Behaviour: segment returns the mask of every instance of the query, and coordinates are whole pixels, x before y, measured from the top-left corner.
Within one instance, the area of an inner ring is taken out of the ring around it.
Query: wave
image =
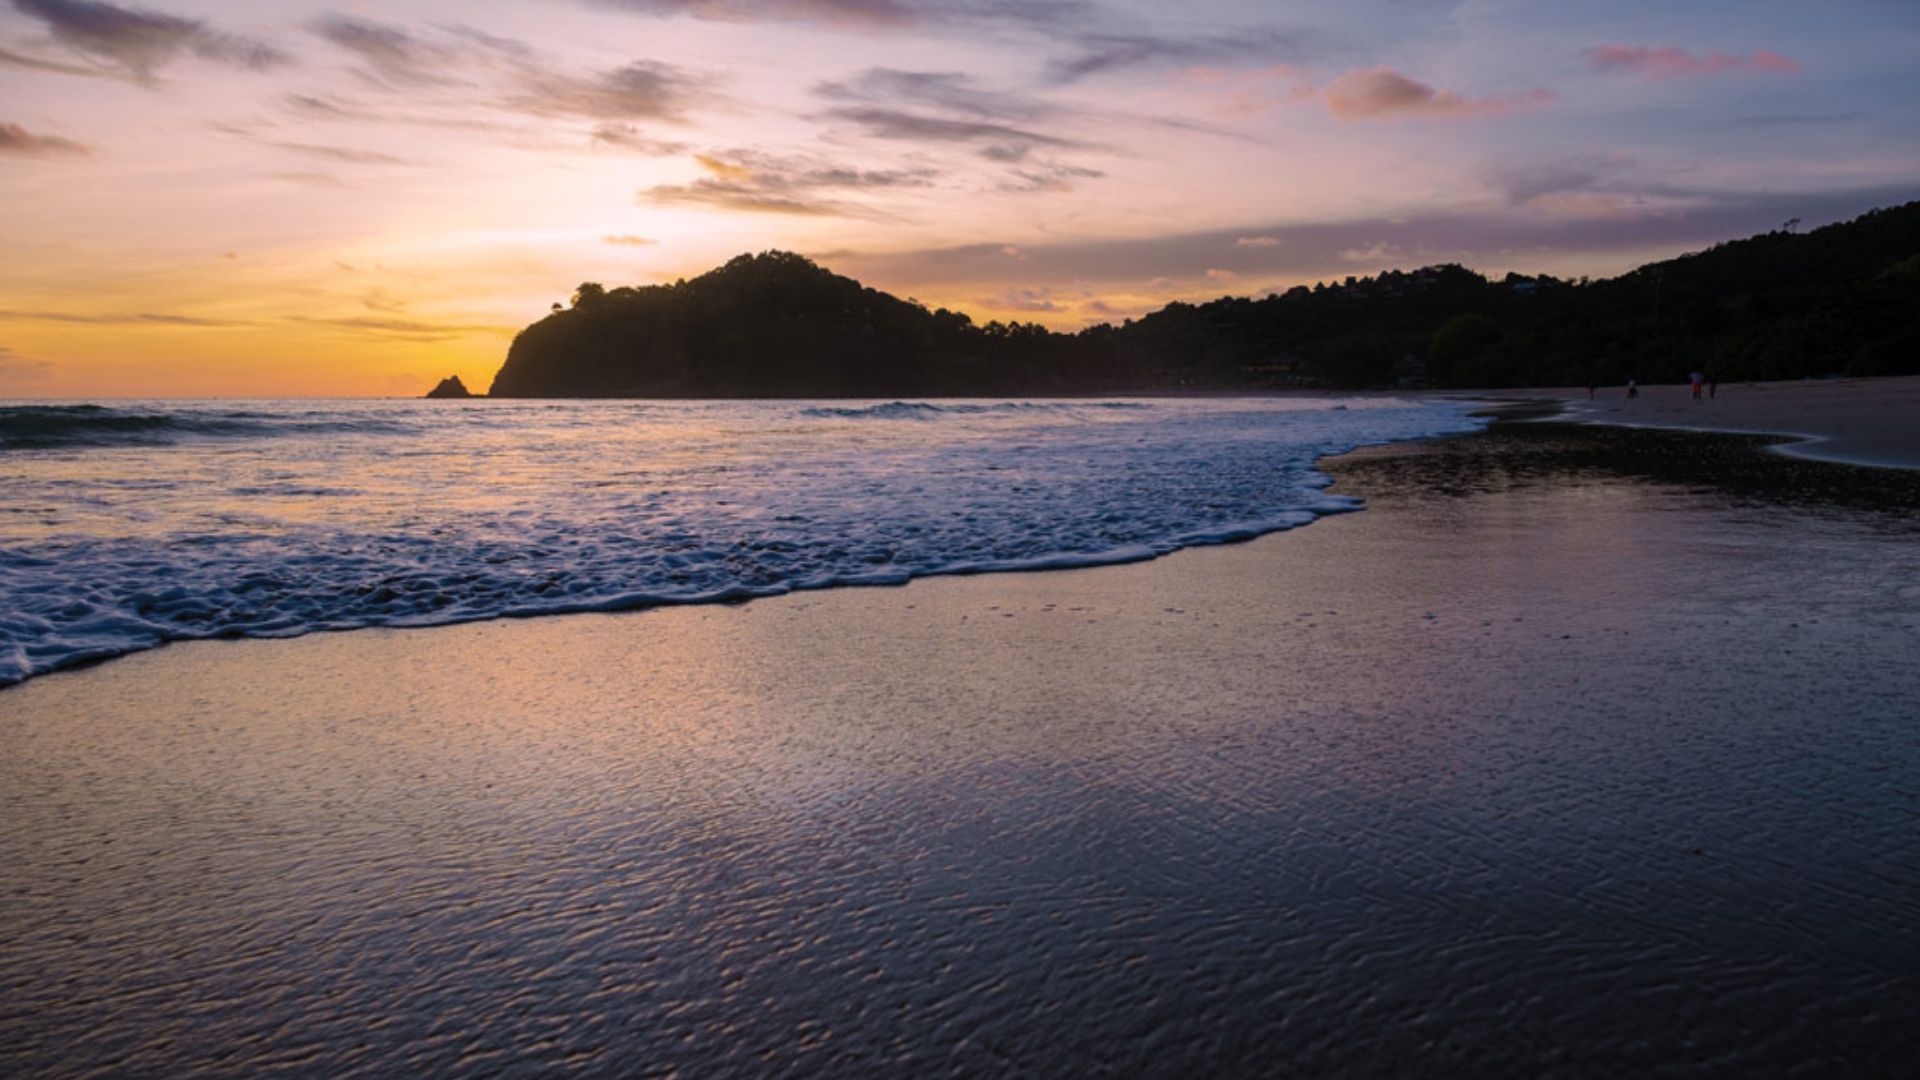
[[[1148,403],[1113,401],[1064,402],[1039,402],[1013,401],[993,403],[960,403],[938,404],[926,402],[893,401],[869,406],[818,406],[799,410],[802,416],[819,419],[836,419],[925,420],[950,415],[967,416],[1001,413],[1068,413],[1080,410],[1139,410],[1152,408]]]
[[[899,584],[923,576],[1100,565],[1151,558],[1183,547],[1239,541],[1359,507],[1357,500],[1329,493],[1317,459],[1362,445],[1476,428],[1464,405],[1332,409],[1249,402],[892,402],[807,407],[808,413],[851,423],[793,424],[802,403],[687,403],[634,422],[628,409],[591,403],[492,414],[481,424],[460,413],[399,402],[255,412],[215,405],[0,407],[0,428],[9,442],[62,446],[240,438],[194,451],[126,454],[105,470],[56,454],[12,458],[8,506],[0,506],[0,686],[77,664],[187,639],[285,636],[372,626],[428,626],[484,619],[733,600],[836,586]],[[429,437],[275,437],[289,432],[395,429]],[[1128,410],[1124,422],[1090,422],[1096,410]],[[865,423],[873,418],[945,418],[941,423]]]
[[[256,438],[337,431],[375,433],[400,429],[385,421],[304,419],[281,414],[237,410],[221,411],[166,411],[86,405],[0,406],[0,451],[99,447],[169,445],[184,439]],[[330,414],[310,413],[309,417]]]
[[[139,543],[97,543],[83,560],[0,550],[0,583],[15,591],[27,609],[0,613],[0,689],[39,674],[181,641],[221,638],[276,638],[371,627],[431,627],[485,620],[741,601],[833,587],[896,586],[921,577],[1097,567],[1149,560],[1183,548],[1235,543],[1362,507],[1360,499],[1302,490],[1292,506],[1263,516],[1153,536],[1125,522],[1018,537],[975,536],[951,549],[910,554],[895,548],[902,535],[883,535],[858,546],[795,540],[712,542],[689,537],[680,545],[581,565],[490,545],[429,543],[408,537],[313,536],[297,551],[261,552],[260,545],[218,535],[176,538],[170,559]],[[69,579],[75,562],[88,562],[85,576],[118,579],[90,587]],[[541,547],[563,547],[550,532]]]

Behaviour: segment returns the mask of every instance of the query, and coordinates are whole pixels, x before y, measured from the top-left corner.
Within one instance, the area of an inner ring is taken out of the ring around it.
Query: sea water
[[[1182,547],[1245,539],[1359,507],[1356,498],[1328,493],[1317,459],[1365,445],[1474,429],[1468,404],[1381,397],[1129,400],[816,402],[199,401],[0,404],[0,686],[81,662],[186,639],[297,634],[369,626],[422,626],[488,618],[744,599],[836,585],[894,584],[931,574],[1085,566],[1150,558]]]

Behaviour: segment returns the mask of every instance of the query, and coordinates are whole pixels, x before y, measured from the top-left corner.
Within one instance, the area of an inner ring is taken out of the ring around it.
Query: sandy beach
[[[1140,1072],[1597,1076],[1655,1072],[1892,1074],[1919,1053],[1920,823],[1913,800],[1920,607],[1913,473],[1780,461],[1753,438],[1519,423],[1485,434],[1366,450],[1331,463],[1340,491],[1365,495],[1370,509],[1251,542],[1103,569],[943,578],[718,606],[180,645],[33,680],[1,693],[0,1070],[16,1075],[571,1071],[699,1075]]]
[[[1721,383],[1713,396],[1694,401],[1688,384],[1643,386],[1638,397],[1629,400],[1623,387],[1603,387],[1590,402],[1585,387],[1497,392],[1500,397],[1549,398],[1566,402],[1571,419],[1614,424],[1708,431],[1778,433],[1796,437],[1778,448],[1779,452],[1813,459],[1879,466],[1920,468],[1920,377]]]

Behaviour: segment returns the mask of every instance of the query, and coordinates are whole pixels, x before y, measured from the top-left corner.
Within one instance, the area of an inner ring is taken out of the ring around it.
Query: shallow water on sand
[[[1897,1074],[1920,1049],[1920,833],[1915,520],[1898,509],[1622,476],[1552,442],[1488,435],[1360,453],[1334,469],[1374,509],[1259,542],[1104,570],[921,581],[900,590],[800,594],[738,606],[181,646],[30,682],[0,694],[0,1073],[473,1074],[520,1070],[644,1073],[1348,1075]]]
[[[109,405],[0,403],[0,685],[176,640],[282,636],[356,627],[441,625],[490,618],[744,599],[839,584],[896,584],[928,574],[1119,563],[1301,525],[1357,505],[1327,493],[1316,459],[1359,446],[1475,428],[1468,404],[1364,397],[884,402],[389,401],[121,402]]]

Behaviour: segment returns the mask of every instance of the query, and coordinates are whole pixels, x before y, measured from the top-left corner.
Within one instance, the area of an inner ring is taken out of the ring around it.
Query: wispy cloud
[[[687,152],[689,144],[678,141],[661,139],[648,134],[633,124],[617,123],[602,123],[594,128],[591,137],[593,143],[648,156],[672,156]]]
[[[1146,32],[1093,31],[1075,37],[1073,53],[1050,62],[1045,72],[1049,81],[1060,85],[1096,76],[1149,68],[1182,67],[1254,62],[1272,64],[1301,60],[1307,51],[1304,35],[1291,31],[1267,28],[1201,36],[1185,36]]]
[[[1101,178],[1106,175],[1102,170],[1055,162],[1037,162],[1033,166],[1013,170],[1010,178],[1001,184],[1001,190],[1019,193],[1063,193],[1075,190],[1075,181]]]
[[[546,118],[570,117],[612,122],[643,120],[680,122],[688,108],[715,99],[710,80],[662,62],[639,59],[609,70],[579,74],[542,60],[530,45],[463,26],[434,27],[431,34],[358,17],[330,14],[312,23],[313,32],[357,59],[354,70],[364,81],[387,90],[410,92],[412,102],[438,102],[462,110],[461,125],[481,126],[467,114],[475,105]],[[417,116],[396,117],[358,108],[350,110],[329,99],[296,95],[288,103],[318,118],[428,122]],[[601,136],[597,140],[638,150],[642,140],[630,131],[626,138]]]
[[[1039,151],[1088,151],[1105,149],[1086,141],[1037,129],[1036,123],[1052,122],[1064,113],[1040,98],[988,88],[975,78],[958,73],[871,68],[848,80],[824,82],[814,88],[818,96],[847,103],[828,108],[821,117],[855,124],[868,138],[911,143],[964,145],[989,161],[1016,166],[1002,189],[1027,190],[1056,187],[1068,177],[1100,175],[1096,170],[1035,159]]]
[[[659,244],[658,240],[646,237],[634,235],[606,235],[602,237],[602,242],[610,245],[621,246],[653,246]]]
[[[877,107],[848,107],[829,110],[826,115],[858,124],[869,137],[891,140],[945,143],[972,143],[981,145],[983,155],[998,161],[1020,161],[1037,147],[1065,149],[1086,148],[1088,144],[1027,129],[989,121],[951,119]]]
[[[166,313],[85,313],[7,309],[0,309],[0,320],[36,321],[91,325],[148,325],[211,328],[237,327],[255,325],[244,321],[209,318]]]
[[[86,77],[128,78],[124,73],[100,67],[96,65],[67,63],[12,51],[0,47],[0,65]]]
[[[1512,204],[1521,204],[1541,196],[1575,192],[1589,192],[1604,185],[1618,185],[1624,170],[1633,163],[1631,159],[1619,155],[1577,153],[1529,160],[1501,162],[1487,170],[1484,179],[1504,193]]]
[[[917,6],[893,0],[591,0],[597,6],[656,16],[683,15],[701,19],[744,22],[773,21],[818,22],[830,24],[868,26],[901,26],[921,22],[921,11]]]
[[[1787,56],[1767,50],[1758,50],[1746,55],[1712,52],[1697,55],[1676,47],[1656,47],[1604,44],[1585,49],[1590,66],[1596,70],[1631,74],[1649,80],[1734,73],[1777,74],[1796,74],[1800,69],[1799,65]]]
[[[183,55],[259,72],[292,63],[292,56],[275,46],[253,38],[217,30],[199,20],[143,9],[124,8],[98,0],[11,0],[14,9],[43,23],[56,43],[96,65],[122,72],[142,81],[150,81],[157,71]]]
[[[784,157],[742,150],[713,155],[695,155],[695,161],[708,174],[687,184],[659,185],[640,192],[641,201],[662,205],[681,205],[750,212],[802,216],[884,217],[870,207],[843,199],[846,194],[894,189],[926,187],[936,174],[930,169],[890,170],[858,170],[799,157]]]
[[[0,122],[0,154],[35,157],[86,156],[92,152],[86,144],[59,136],[35,134],[15,123]]]
[[[339,164],[391,166],[411,165],[415,163],[399,156],[384,152],[337,145],[282,139],[253,126],[228,123],[210,124],[211,130],[265,147],[284,151],[305,157]]]
[[[906,103],[979,119],[1027,121],[1037,119],[1055,111],[1051,106],[1032,96],[988,89],[974,76],[957,72],[914,71],[888,68],[869,68],[850,79],[822,82],[814,88],[815,95],[832,100],[846,100],[889,106]]]
[[[1618,154],[1579,153],[1526,161],[1496,163],[1484,172],[1482,179],[1504,196],[1507,207],[1546,219],[1622,221],[1639,218],[1660,218],[1712,200],[1699,192],[1680,188],[1653,174],[1633,158]]]
[[[525,42],[491,34],[469,26],[458,24],[435,24],[436,29],[468,43],[499,55],[518,60],[529,61],[534,58],[534,48]]]
[[[435,342],[476,334],[505,334],[516,328],[482,324],[442,323],[394,318],[364,317],[325,318],[321,317],[287,316],[287,321],[330,328],[359,335],[416,342]]]
[[[1503,97],[1468,98],[1453,92],[1438,90],[1387,67],[1347,72],[1331,81],[1323,91],[1330,113],[1341,120],[1390,119],[1408,117],[1462,118],[1505,114],[1536,107],[1554,99],[1552,92],[1538,88],[1522,94]]]
[[[1022,287],[1009,289],[996,295],[977,298],[974,302],[977,306],[992,310],[1008,310],[1035,313],[1051,313],[1067,310],[1056,298],[1055,290],[1044,287]]]
[[[270,140],[260,140],[262,144],[308,157],[346,164],[367,165],[409,165],[413,163],[404,158],[381,152],[329,145]]]
[[[369,82],[388,87],[414,87],[446,85],[453,81],[447,71],[461,59],[458,51],[447,46],[423,40],[404,28],[355,17],[329,13],[311,24],[315,34],[357,58],[361,65],[354,72]]]
[[[651,120],[678,121],[707,87],[707,81],[668,64],[650,61],[635,61],[616,69],[585,76],[527,66],[515,74],[516,89],[507,97],[506,105],[519,111],[546,116],[573,116],[612,121]]]
[[[1085,0],[586,0],[593,6],[655,17],[682,16],[712,21],[813,23],[867,30],[894,30],[949,23],[1007,23],[1039,27],[1053,27],[1086,18],[1093,6]]]
[[[1639,253],[1651,246],[1705,245],[1775,227],[1787,218],[1802,217],[1810,224],[1847,219],[1873,207],[1896,205],[1911,199],[1911,187],[1880,187],[1843,191],[1807,191],[1765,194],[1701,190],[1656,212],[1625,217],[1516,214],[1508,210],[1477,214],[1427,214],[1393,218],[1369,217],[1329,222],[1276,224],[1259,232],[1286,235],[1285,245],[1237,249],[1232,244],[1245,230],[1180,232],[1153,237],[1022,244],[1017,259],[1008,257],[1001,242],[866,254],[846,251],[829,264],[837,271],[894,288],[923,290],[948,282],[966,283],[970,289],[1031,287],[1044,282],[1075,281],[1102,288],[1139,288],[1153,293],[1183,282],[1204,288],[1208,269],[1225,269],[1248,278],[1309,280],[1344,276],[1366,261],[1375,269],[1411,269],[1423,262],[1456,261],[1486,270],[1546,268],[1532,260],[1575,253]]]

